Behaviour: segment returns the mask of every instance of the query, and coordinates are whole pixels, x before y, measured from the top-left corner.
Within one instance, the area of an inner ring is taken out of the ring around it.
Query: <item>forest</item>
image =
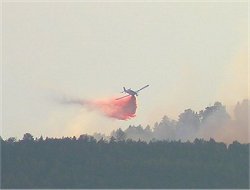
[[[227,145],[221,142],[217,142],[213,139],[207,140],[197,138],[193,141],[157,140],[147,142],[140,140],[135,141],[130,139],[118,139],[112,136],[109,140],[103,139],[97,140],[92,136],[84,134],[79,136],[79,138],[74,137],[52,138],[34,138],[30,133],[26,133],[21,140],[10,138],[6,140],[1,139],[1,188],[23,189],[50,188],[64,189],[85,188],[200,188],[207,188],[211,189],[216,188],[231,189],[242,188],[249,189],[249,144],[243,144],[236,141]]]
[[[249,124],[248,120],[249,116],[249,109],[250,101],[246,99],[242,101],[237,103],[231,111],[231,113],[228,112],[225,105],[220,102],[215,102],[214,105],[207,106],[207,107],[197,112],[191,109],[186,109],[181,113],[179,115],[177,119],[171,119],[166,115],[162,117],[161,121],[155,122],[154,126],[131,125],[126,129],[116,129],[108,136],[98,133],[94,133],[93,136],[98,140],[102,138],[109,139],[111,135],[120,140],[125,139],[131,139],[136,141],[141,140],[148,142],[152,140],[169,140],[194,141],[196,138],[209,140],[211,137],[217,141],[222,142],[229,144],[236,140],[242,143],[249,143],[249,139],[248,134]]]

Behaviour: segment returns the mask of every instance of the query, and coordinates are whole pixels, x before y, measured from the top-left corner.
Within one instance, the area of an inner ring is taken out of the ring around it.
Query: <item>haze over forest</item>
[[[243,143],[249,143],[249,125],[248,121],[249,115],[249,100],[245,99],[235,105],[232,116],[227,112],[226,108],[223,104],[219,102],[215,102],[213,106],[209,106],[197,112],[191,109],[187,109],[180,113],[178,120],[172,119],[165,115],[160,122],[156,122],[153,127],[148,125],[146,126],[139,125],[137,126],[131,125],[124,129],[117,127],[118,129],[113,131],[108,135],[102,134],[97,132],[93,134],[87,134],[93,136],[97,140],[104,139],[109,140],[112,136],[118,140],[125,140],[129,139],[137,141],[139,140],[149,142],[149,141],[164,140],[172,141],[173,140],[185,142],[188,141],[192,141],[197,138],[208,140],[211,138],[215,139],[217,141],[223,142],[228,144],[237,141]]]
[[[126,139],[141,140],[149,142],[151,140],[171,140],[192,141],[196,138],[200,138],[207,139],[213,138],[218,141],[221,141],[227,143],[231,143],[236,140],[243,143],[249,143],[249,125],[248,121],[249,115],[249,109],[250,107],[249,100],[245,99],[244,101],[238,102],[233,111],[233,115],[229,115],[226,109],[226,107],[219,102],[215,102],[214,105],[206,107],[205,109],[196,112],[191,109],[187,109],[180,113],[178,120],[174,120],[168,117],[169,116],[164,116],[161,121],[155,123],[154,126],[130,126],[124,130],[119,129],[112,132],[110,136],[113,136],[119,139]],[[95,133],[94,136],[96,139],[100,139],[102,137],[106,138],[105,135]]]

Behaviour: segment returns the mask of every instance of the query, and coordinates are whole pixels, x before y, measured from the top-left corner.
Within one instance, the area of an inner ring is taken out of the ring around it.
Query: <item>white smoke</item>
[[[242,143],[249,143],[249,124],[248,120],[249,116],[249,100],[244,100],[236,104],[234,111],[234,115],[230,116],[227,112],[226,107],[219,102],[217,102],[212,106],[207,107],[203,110],[196,112],[190,109],[185,110],[184,112],[180,114],[178,120],[172,120],[165,115],[159,123],[157,121],[152,128],[148,126],[145,129],[141,126],[131,126],[124,130],[126,135],[126,139],[150,141],[151,140],[171,140],[192,141],[196,138],[202,138],[208,140],[211,138],[215,139],[217,141],[221,141],[227,143],[231,143],[234,141],[238,141]],[[112,133],[115,134],[116,130]]]

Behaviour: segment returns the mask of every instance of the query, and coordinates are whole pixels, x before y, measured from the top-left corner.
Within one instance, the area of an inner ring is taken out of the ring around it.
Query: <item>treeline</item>
[[[209,142],[202,139],[196,139],[192,142],[170,141],[151,141],[147,143],[143,141],[122,140],[112,137],[108,140],[101,139],[97,141],[94,137],[87,135],[82,135],[78,138],[74,137],[70,138],[44,138],[34,139],[31,134],[26,133],[22,140],[17,141],[14,137],[7,140],[1,139],[1,149],[2,147],[1,161],[2,171],[1,188],[72,188],[181,188],[222,188],[226,189],[239,188],[244,188],[249,189],[249,144],[241,144],[236,141],[228,146],[223,143],[219,143],[210,138]]]
[[[228,143],[232,143],[233,141],[237,140],[241,142],[248,143],[249,141],[248,135],[249,121],[248,123],[250,101],[246,99],[237,103],[235,106],[231,115],[227,112],[226,107],[219,102],[215,102],[214,105],[209,106],[204,109],[197,112],[191,109],[187,109],[183,112],[179,114],[179,118],[176,120],[171,119],[167,116],[164,116],[160,122],[156,122],[153,126],[140,126],[142,125],[134,126],[129,126],[126,130],[119,129],[115,130],[108,136],[98,133],[92,135],[98,140],[102,138],[109,139],[111,135],[118,139],[123,140],[131,139],[136,141],[140,139],[147,142],[154,140],[171,140],[192,141],[197,138],[200,138],[208,140],[211,138]]]

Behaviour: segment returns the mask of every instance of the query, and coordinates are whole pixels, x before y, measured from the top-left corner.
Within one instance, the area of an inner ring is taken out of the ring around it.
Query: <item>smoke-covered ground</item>
[[[156,122],[154,126],[148,126],[144,127],[140,125],[138,126],[130,126],[124,130],[119,129],[112,132],[110,136],[106,136],[99,133],[95,133],[94,136],[97,140],[101,138],[106,138],[107,140],[111,136],[115,137],[118,140],[124,140],[129,139],[136,140],[140,140],[149,142],[151,140],[171,140],[192,141],[196,138],[210,139],[211,137],[217,141],[221,141],[226,143],[230,143],[234,141],[238,141],[242,143],[249,143],[249,124],[248,120],[249,116],[249,100],[244,100],[238,103],[234,108],[234,112],[232,116],[227,112],[226,107],[219,102],[214,103],[214,105],[207,107],[203,110],[196,112],[190,109],[186,109],[183,113],[180,114],[178,120],[173,120],[166,116],[164,116],[160,122]]]
[[[86,108],[91,111],[97,111],[107,117],[114,118],[120,120],[126,120],[135,117],[136,109],[137,108],[136,97],[134,96],[130,96],[117,100],[114,98],[105,99],[99,100],[89,100],[77,99],[73,99],[63,100],[63,103],[70,104],[78,104]]]

